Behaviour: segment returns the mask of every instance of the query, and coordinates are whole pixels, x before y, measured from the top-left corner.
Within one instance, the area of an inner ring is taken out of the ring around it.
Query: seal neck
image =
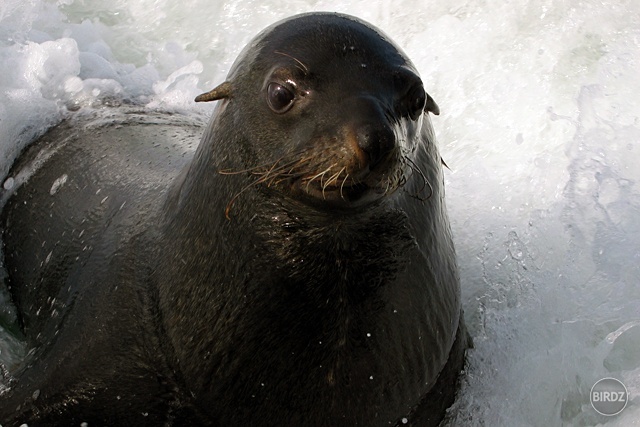
[[[330,215],[268,193],[250,189],[235,203],[230,221],[219,209],[226,204],[234,186],[230,176],[211,176],[214,190],[202,195],[203,185],[192,186],[170,221],[163,226],[163,232],[172,245],[163,249],[157,276],[162,318],[176,354],[180,370],[191,378],[202,378],[202,383],[194,385],[195,389],[207,389],[207,378],[217,377],[216,371],[233,368],[228,359],[239,342],[255,348],[249,353],[256,354],[275,344],[264,340],[273,335],[269,330],[289,330],[288,336],[281,337],[273,351],[302,352],[310,345],[320,342],[327,344],[329,351],[341,342],[355,342],[366,336],[365,329],[372,329],[380,311],[385,308],[383,295],[405,265],[406,254],[416,243],[409,233],[405,213],[382,206],[356,215]],[[191,320],[195,316],[206,329],[194,330]],[[180,283],[180,291],[177,296],[172,283]]]

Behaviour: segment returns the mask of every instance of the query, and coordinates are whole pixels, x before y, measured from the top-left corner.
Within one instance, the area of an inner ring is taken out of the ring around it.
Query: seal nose
[[[371,169],[387,156],[395,148],[395,135],[390,127],[383,123],[367,123],[357,126],[356,132],[357,146],[367,154],[369,162],[369,168]]]

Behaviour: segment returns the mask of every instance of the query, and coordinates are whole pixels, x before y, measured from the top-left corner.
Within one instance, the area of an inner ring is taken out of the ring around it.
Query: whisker
[[[306,185],[308,190],[310,183],[319,177],[321,178],[320,183],[322,187],[322,176],[323,176],[332,169],[334,165],[335,167],[335,164],[334,164],[330,166],[325,170],[319,173],[314,176],[307,179],[305,178],[307,180],[307,184]]]
[[[291,59],[296,62],[299,66],[298,68],[300,68],[304,73],[306,76],[308,73],[308,68],[306,65],[296,58],[284,52],[275,50],[274,53],[282,55],[287,57]]]
[[[225,217],[230,220],[230,212],[235,202],[244,192],[253,187],[260,184],[265,184],[269,187],[276,185],[287,179],[299,177],[304,175],[304,171],[295,172],[314,158],[309,153],[301,159],[293,159],[301,153],[295,152],[287,156],[283,156],[272,162],[266,163],[249,168],[237,171],[229,170],[219,170],[218,173],[222,175],[235,175],[245,173],[249,173],[258,177],[253,180],[232,197],[225,209]],[[288,162],[287,159],[292,159]]]
[[[218,170],[218,173],[222,175],[235,175],[245,173],[256,173],[260,169],[267,168],[265,167],[273,168],[274,163],[270,162],[271,163],[266,163],[249,168],[240,170],[236,170],[224,169]],[[281,157],[275,161],[275,165],[276,164],[281,161],[285,157]]]
[[[234,170],[226,169],[218,170],[218,173],[224,175],[232,175],[246,173],[253,173],[262,169],[273,169],[275,165],[284,160],[289,159],[296,159],[285,163],[285,165],[293,165],[304,160],[309,160],[314,157],[307,153],[307,150],[299,150],[282,156],[274,161],[271,161],[264,163],[248,168],[240,170]],[[303,155],[307,156],[300,159],[297,158]]]
[[[307,163],[309,163],[313,158],[313,156],[308,156],[310,157],[302,158],[295,162],[293,162],[293,166],[290,169],[288,173],[288,174],[292,174],[295,169],[300,167]]]
[[[247,190],[257,184],[254,183],[256,182],[252,182],[244,187],[237,193],[234,195],[228,203],[225,209],[225,216],[227,220],[231,220],[230,215],[230,211],[232,207],[235,202],[239,197],[242,194]]]
[[[337,181],[340,175],[346,168],[344,167],[341,169],[336,173],[330,177],[326,184],[328,187],[333,182],[337,183]]]
[[[340,195],[342,199],[346,201],[346,199],[344,197],[343,191],[344,185],[348,178],[349,178],[349,174],[347,173],[341,184],[340,189]]]
[[[323,184],[321,182],[322,188],[323,199],[324,197],[325,199],[325,190],[330,186],[332,182],[337,182],[337,179],[341,173],[345,170],[345,166],[333,175]]]
[[[421,169],[417,166],[413,160],[406,156],[403,156],[412,171],[418,173],[422,179],[423,185],[413,197],[423,202],[430,199],[432,196],[434,191],[432,186]],[[429,188],[429,195],[425,198],[418,195],[428,186]]]

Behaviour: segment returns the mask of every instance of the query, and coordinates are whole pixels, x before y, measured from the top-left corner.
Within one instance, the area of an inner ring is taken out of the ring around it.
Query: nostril
[[[358,146],[368,155],[369,161],[369,167],[372,168],[389,154],[393,149],[395,145],[395,134],[386,126],[369,124],[360,126],[357,133],[357,138]]]
[[[372,164],[378,161],[379,155],[379,149],[376,143],[374,133],[370,126],[361,126],[357,133],[357,138],[358,146],[368,155],[369,161]]]

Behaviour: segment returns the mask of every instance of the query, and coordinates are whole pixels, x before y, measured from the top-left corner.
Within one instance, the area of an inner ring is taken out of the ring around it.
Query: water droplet
[[[10,177],[6,179],[3,185],[3,187],[5,190],[9,190],[13,188],[14,184],[14,178]]]
[[[63,185],[67,182],[68,178],[68,174],[63,174],[62,176],[58,178],[54,181],[50,190],[50,195],[53,195],[57,193]]]

